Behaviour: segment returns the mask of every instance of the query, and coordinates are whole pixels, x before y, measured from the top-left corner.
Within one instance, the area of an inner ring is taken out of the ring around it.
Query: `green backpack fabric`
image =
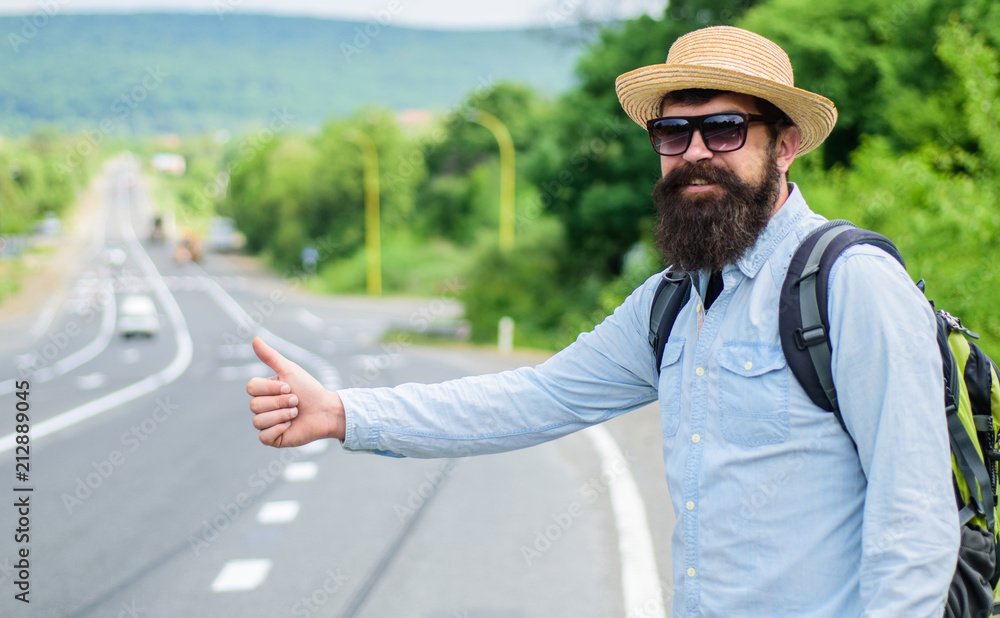
[[[982,617],[1000,614],[1000,570],[997,555],[1000,533],[997,488],[998,468],[997,431],[1000,427],[1000,374],[995,363],[969,340],[979,338],[946,311],[937,310],[937,343],[941,354],[946,396],[941,409],[947,418],[952,456],[953,478],[961,528],[961,541],[958,562],[946,605],[945,617]],[[857,244],[871,244],[887,252],[906,267],[897,249],[887,238],[844,221],[831,221],[811,232],[797,248],[782,287],[779,305],[779,333],[787,364],[812,401],[821,408],[833,413],[847,431],[840,413],[832,372],[827,299],[829,274],[834,262],[844,250]],[[690,297],[693,282],[688,274],[667,272],[656,290],[651,311],[649,338],[659,367],[664,347],[677,315]]]

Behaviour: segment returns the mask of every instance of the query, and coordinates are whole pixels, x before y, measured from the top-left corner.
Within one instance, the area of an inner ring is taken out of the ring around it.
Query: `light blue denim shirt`
[[[660,399],[666,477],[676,520],[672,540],[673,616],[776,617],[940,617],[956,561],[958,526],[943,402],[942,372],[931,308],[901,267],[889,256],[869,246],[851,248],[838,260],[831,275],[829,306],[834,376],[845,422],[857,447],[832,414],[814,406],[789,370],[779,342],[778,297],[793,251],[805,235],[825,220],[810,211],[795,186],[752,249],[723,271],[725,289],[706,313],[697,293],[681,311],[666,346],[659,376],[647,337],[652,299],[659,275],[650,278],[601,324],[540,366],[428,385],[340,391],[347,413],[346,449],[416,457],[457,457],[523,448],[564,435]]]

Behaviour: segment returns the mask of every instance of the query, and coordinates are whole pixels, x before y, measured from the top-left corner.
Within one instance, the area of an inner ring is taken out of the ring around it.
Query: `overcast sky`
[[[235,13],[270,13],[324,17],[364,21],[373,20],[377,14],[392,15],[391,24],[398,26],[455,29],[492,29],[531,26],[570,25],[581,19],[633,17],[643,13],[660,16],[667,0],[496,0],[481,2],[462,0],[199,0],[0,0],[0,14],[23,15],[62,13],[171,11],[176,12],[196,12],[225,15]]]

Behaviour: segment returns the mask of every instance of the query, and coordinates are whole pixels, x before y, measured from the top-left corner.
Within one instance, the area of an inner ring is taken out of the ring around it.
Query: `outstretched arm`
[[[347,450],[413,457],[453,457],[509,451],[550,440],[644,405],[657,397],[657,376],[654,353],[648,342],[649,311],[659,275],[654,276],[632,294],[613,315],[542,365],[490,375],[469,377],[438,384],[405,384],[392,388],[348,389],[335,393],[328,390],[301,368],[255,338],[254,351],[276,374],[272,379],[254,378],[247,385],[261,442],[277,447],[297,446],[321,438],[339,438]]]
[[[327,389],[299,365],[287,359],[257,337],[252,341],[253,348],[260,360],[274,370],[276,375],[270,378],[252,378],[247,385],[247,393],[251,395],[250,408],[254,415],[254,425],[259,431],[259,438],[262,443],[279,448],[298,446],[323,438],[335,438],[343,440],[345,435],[345,417],[343,405],[337,393]]]

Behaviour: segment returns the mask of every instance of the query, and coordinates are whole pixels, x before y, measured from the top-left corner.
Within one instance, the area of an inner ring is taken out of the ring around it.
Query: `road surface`
[[[248,342],[257,333],[333,388],[436,381],[538,362],[542,357],[421,347],[383,335],[390,327],[455,314],[454,289],[432,299],[378,299],[312,296],[298,290],[291,279],[272,276],[245,257],[207,254],[202,264],[173,262],[170,243],[150,243],[148,233],[153,211],[134,160],[121,158],[109,165],[98,181],[103,188],[89,243],[77,259],[65,294],[33,315],[0,323],[0,475],[8,475],[0,521],[0,615],[76,617],[137,616],[290,616],[472,618],[579,616],[662,616],[670,598],[669,533],[674,522],[663,480],[658,417],[655,405],[608,423],[605,443],[587,432],[514,453],[458,460],[412,460],[345,454],[337,443],[324,442],[279,451],[259,444],[251,422],[244,385],[251,376],[271,374],[253,355]],[[155,337],[126,339],[115,332],[116,310],[123,295],[148,293],[157,305],[162,329]],[[17,405],[27,397],[29,449],[17,450]],[[108,248],[124,251],[124,263],[109,260]]]

